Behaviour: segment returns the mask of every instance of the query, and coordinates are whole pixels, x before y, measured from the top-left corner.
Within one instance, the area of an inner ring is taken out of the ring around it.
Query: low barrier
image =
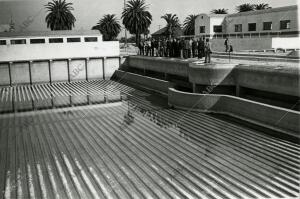
[[[147,88],[163,94],[167,94],[170,85],[168,81],[166,81],[149,77],[138,75],[133,73],[125,72],[120,70],[116,70],[118,71],[115,71],[115,77],[120,81],[124,80],[129,83],[135,84],[137,86]]]
[[[265,104],[244,99],[232,96],[222,95],[199,94],[183,92],[177,90],[173,88],[169,88],[168,95],[168,101],[169,105],[178,108],[186,110],[192,109],[197,111],[217,113],[225,114],[262,126],[279,131],[294,137],[300,138],[299,133],[300,127],[299,129],[300,114],[299,112],[286,109]]]
[[[234,86],[238,89],[242,87],[253,89],[260,91],[269,92],[276,94],[300,97],[299,86],[299,67],[294,65],[290,66],[280,66],[254,65],[220,63],[206,64],[176,59],[152,57],[130,56],[127,60],[127,67],[131,68],[136,68],[147,71],[152,71],[167,75],[176,75],[188,79],[187,83],[191,83],[195,85],[207,85],[230,86]]]
[[[160,57],[156,57],[136,56],[132,56],[128,57],[128,64],[130,67],[137,68],[143,70],[147,70],[174,75],[186,77],[188,77],[189,63],[189,62],[174,58],[168,59],[167,59]]]

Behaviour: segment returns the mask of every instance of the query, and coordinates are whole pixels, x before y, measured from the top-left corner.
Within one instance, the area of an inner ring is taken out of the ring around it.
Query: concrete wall
[[[272,38],[230,38],[229,40],[229,44],[233,46],[233,50],[235,51],[246,50],[256,50],[271,49],[272,47]],[[211,42],[212,51],[225,52],[225,48],[224,43],[225,39],[212,39]],[[285,40],[282,38],[280,38],[284,40],[281,41],[284,41]]]
[[[87,72],[88,74],[88,80],[95,79],[103,79],[103,59],[89,59],[88,62]]]
[[[128,65],[131,67],[138,68],[144,70],[144,69],[153,71],[158,72],[166,73],[174,75],[182,76],[187,77],[188,75],[188,69],[189,65],[188,62],[186,62],[180,59],[167,59],[150,57],[130,56],[132,57],[128,57]]]
[[[7,63],[0,63],[0,85],[10,85],[9,69],[9,64]]]
[[[157,79],[139,75],[132,73],[131,73],[118,70],[114,73],[117,78],[132,84],[149,89],[160,92],[161,93],[167,94],[168,93],[169,83],[168,81],[165,81]]]
[[[272,38],[272,48],[278,48],[289,49],[287,48],[295,49],[299,49],[300,47],[300,38],[298,37],[290,37],[288,38]]]
[[[106,64],[105,65],[104,72],[105,70],[105,79],[108,79],[113,76],[114,72],[117,70],[118,70],[120,62],[119,58],[109,58],[105,59]]]
[[[256,37],[254,38],[230,38],[229,40],[229,44],[233,46],[233,50],[235,51],[246,50],[260,50],[276,48],[291,49],[298,49],[300,45],[300,41],[299,37],[274,38],[268,37],[262,37],[260,38]],[[212,39],[211,42],[212,46],[212,50],[220,52],[224,51],[225,53],[225,48],[224,43],[225,39]]]
[[[71,59],[51,60],[47,60],[15,62],[11,63],[11,78],[12,84],[30,83],[30,73],[31,75],[31,82],[34,83],[64,82],[69,81],[72,81],[100,79],[108,79],[113,76],[114,72],[119,68],[120,61],[120,57],[112,57],[108,58],[99,58]],[[9,63],[0,63],[0,86],[6,85],[10,85],[9,67]],[[103,59],[105,59],[105,68],[103,63]],[[31,71],[29,71],[29,62],[31,67]],[[49,68],[49,61],[50,63],[50,71]]]
[[[233,75],[233,71],[237,64],[223,64],[207,65],[203,64],[201,65],[190,65],[189,70],[189,81],[192,83],[204,85],[235,85],[235,80]]]
[[[52,61],[50,69],[51,73],[51,81],[53,82],[68,81],[68,64],[67,60],[54,60],[56,61]]]
[[[168,101],[169,105],[186,110],[191,110],[191,109],[200,111],[226,114],[264,126],[269,128],[278,130],[294,136],[300,138],[298,133],[300,129],[299,123],[300,119],[300,113],[295,111],[290,110],[256,102],[235,97],[231,96],[221,95],[212,95],[196,94],[183,92],[170,88],[168,95]]]
[[[162,73],[173,74],[183,77],[188,78],[190,83],[205,85],[234,86],[241,86],[251,88],[258,90],[300,97],[299,88],[300,85],[299,67],[295,66],[286,66],[283,68],[274,66],[246,65],[224,64],[210,64],[208,65],[184,62],[180,60],[175,61],[165,58],[145,57],[133,56],[128,58],[128,66],[131,67],[154,71]]]
[[[19,84],[30,83],[29,66],[29,62],[16,62],[11,65],[11,80],[12,84]]]
[[[39,62],[32,62],[31,66],[32,82],[33,83],[48,83],[50,82],[49,69],[49,62],[47,61],[43,61]]]
[[[81,59],[79,60],[71,60],[70,62],[69,69],[70,77],[70,81],[86,80],[86,61],[85,59]]]
[[[31,60],[40,60],[59,59],[74,58],[97,57],[119,57],[120,53],[119,52],[119,42],[91,42],[69,43],[55,43],[33,44],[29,44],[29,38],[27,44],[11,45],[10,44],[6,45],[0,45],[0,62],[16,61]]]
[[[236,68],[235,75],[235,79],[236,85],[259,90],[264,91],[300,97],[299,84],[299,67],[288,67],[277,69],[274,67],[270,67],[264,66],[264,67],[257,65],[258,66],[252,65],[251,66],[245,65],[240,65]]]

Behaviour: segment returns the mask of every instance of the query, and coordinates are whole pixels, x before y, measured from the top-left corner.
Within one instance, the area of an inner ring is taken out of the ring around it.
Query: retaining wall
[[[233,46],[233,50],[235,51],[248,50],[262,50],[275,48],[292,49],[298,49],[300,45],[299,37],[289,37],[283,38],[277,37],[279,38],[263,37],[259,38],[255,37],[257,38],[230,38],[229,40],[229,44]],[[224,43],[225,39],[212,39],[211,41],[212,49],[213,51],[224,52],[225,48]]]
[[[153,71],[164,74],[172,74],[187,78],[189,82],[195,85],[207,85],[230,86],[236,86],[237,90],[241,87],[243,87],[280,94],[281,95],[287,95],[300,97],[299,86],[300,86],[299,81],[300,78],[298,66],[288,66],[280,67],[282,66],[253,65],[231,64],[216,63],[210,64],[200,64],[183,61],[178,59],[174,59],[150,57],[133,56],[128,58],[127,67],[137,68],[145,70]]]
[[[125,81],[134,84],[138,86],[157,91],[164,94],[167,94],[170,86],[169,82],[167,81],[157,79],[139,75],[132,73],[131,73],[118,70],[115,73],[115,75],[119,81]]]
[[[187,109],[191,109],[206,112],[210,112],[226,114],[232,116],[254,123],[256,123],[262,126],[284,132],[300,138],[299,133],[300,127],[299,129],[300,114],[299,112],[256,102],[236,97],[224,95],[209,95],[189,93],[178,91],[173,88],[169,88],[168,95],[168,102],[170,106],[187,110]]]
[[[189,63],[180,59],[166,59],[158,57],[159,58],[149,57],[131,56],[129,57],[128,58],[128,63],[127,61],[128,66],[144,70],[149,70],[157,72],[166,73],[168,74],[181,76],[188,77],[188,75]]]

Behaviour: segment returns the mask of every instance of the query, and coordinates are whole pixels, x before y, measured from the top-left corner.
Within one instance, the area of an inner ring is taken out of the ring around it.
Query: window
[[[32,44],[36,44],[45,43],[45,39],[30,39],[30,43]]]
[[[96,37],[86,37],[84,38],[85,42],[97,42],[98,40],[98,38]]]
[[[205,26],[200,26],[200,33],[205,33]]]
[[[290,29],[290,20],[282,20],[284,21],[280,21],[280,29]]]
[[[213,26],[213,31],[216,33],[221,33],[222,31],[222,26],[220,25],[217,25]]]
[[[24,39],[18,39],[14,40],[10,40],[10,43],[13,45],[22,44],[26,44],[26,40]]]
[[[63,43],[63,38],[49,38],[49,43]]]
[[[242,32],[242,24],[235,24],[235,32]]]
[[[73,42],[81,42],[81,39],[79,38],[67,38],[67,41],[68,43]]]
[[[256,23],[248,23],[248,31],[256,31]]]
[[[6,45],[6,40],[0,40],[0,45]]]
[[[272,22],[263,22],[263,30],[272,30]]]

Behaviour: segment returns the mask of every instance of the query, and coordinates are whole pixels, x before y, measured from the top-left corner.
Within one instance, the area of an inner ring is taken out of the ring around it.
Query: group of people
[[[163,57],[184,58],[184,59],[197,57],[197,58],[201,59],[205,56],[205,63],[210,63],[212,50],[211,49],[211,44],[208,38],[191,39],[193,38],[172,38],[170,39],[160,38],[157,39],[153,38],[145,40],[141,40],[138,47],[139,49],[139,55],[154,56]]]

